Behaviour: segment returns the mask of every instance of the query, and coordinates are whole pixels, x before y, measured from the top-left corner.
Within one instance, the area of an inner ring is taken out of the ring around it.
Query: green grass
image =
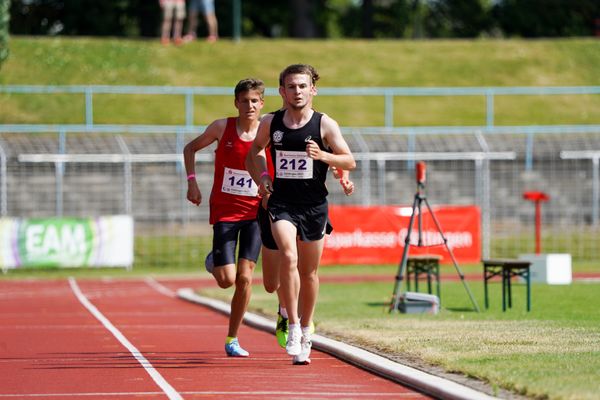
[[[203,260],[203,256],[208,252],[212,244],[212,236],[143,236],[137,235],[135,239],[135,262],[136,267],[144,268],[169,269],[176,265],[183,267],[196,265]],[[492,237],[492,254],[504,254],[504,258],[517,258],[519,254],[531,252],[534,247],[533,238],[517,237],[511,238],[504,238]],[[320,271],[324,274],[360,274],[366,272],[363,265],[350,266],[327,266]],[[597,259],[591,260],[572,259],[572,272],[599,272],[600,268]],[[367,270],[369,274],[395,274],[398,266],[383,265],[379,266],[370,266]],[[458,266],[464,274],[481,272],[481,264],[462,264]],[[456,271],[453,264],[441,266],[441,275],[448,274],[456,276]],[[567,247],[553,250],[558,253],[569,253]],[[522,246],[514,250],[516,244]],[[596,253],[590,250],[591,255]]]
[[[481,280],[467,283],[483,311],[479,313],[473,312],[468,295],[461,283],[447,282],[442,283],[442,311],[437,315],[388,314],[387,307],[393,288],[393,283],[362,283],[344,284],[322,283],[316,314],[317,331],[348,341],[409,363],[415,359],[485,381],[493,387],[499,387],[534,398],[565,399],[597,399],[597,379],[600,368],[600,301],[598,297],[599,285],[578,283],[566,286],[532,285],[532,312],[525,311],[525,289],[523,285],[513,285],[513,308],[502,313],[500,284],[490,284],[490,310],[483,309],[483,286]],[[254,311],[274,317],[276,308],[276,297],[256,285],[250,305]],[[228,301],[231,295],[231,290],[205,289],[201,293]]]
[[[219,86],[232,88],[239,79],[253,75],[264,80],[268,87],[277,88],[278,73],[288,64],[302,62],[314,64],[321,74],[320,87],[451,87],[506,86],[563,86],[598,85],[600,81],[600,43],[593,39],[523,40],[491,40],[383,41],[349,40],[308,41],[247,39],[237,43],[225,40],[210,45],[199,41],[180,48],[162,46],[155,40],[126,40],[111,38],[16,37],[10,40],[11,53],[0,74],[0,84],[71,85],[103,84],[119,85]],[[600,96],[500,96],[495,99],[495,124],[500,125],[559,124],[600,124]],[[480,96],[455,97],[399,97],[394,100],[394,125],[401,126],[458,125],[485,125],[485,99]],[[144,124],[184,124],[183,96],[152,95],[146,96],[122,95],[99,95],[94,97],[94,122],[99,123]],[[45,95],[0,94],[0,123],[84,123],[83,95],[43,94]],[[338,120],[342,126],[383,126],[383,97],[338,97],[316,96],[315,105]],[[194,121],[201,126],[231,111],[231,98],[227,96],[194,97]],[[278,108],[280,100],[276,97],[267,97],[266,110]]]

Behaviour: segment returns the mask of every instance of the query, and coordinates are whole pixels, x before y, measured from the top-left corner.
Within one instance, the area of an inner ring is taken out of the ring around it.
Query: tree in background
[[[292,36],[300,38],[313,38],[318,36],[316,23],[314,2],[302,0],[291,0],[292,11],[293,15],[292,24]]]
[[[424,24],[429,37],[456,38],[475,38],[488,31],[491,25],[489,18],[491,8],[487,3],[480,0],[440,0],[436,1],[431,1],[427,10],[428,14]]]
[[[2,64],[7,58],[9,51],[8,47],[9,25],[10,13],[9,15],[10,4],[10,0],[0,0],[0,68]]]
[[[543,37],[588,36],[593,36],[596,22],[600,17],[600,1],[596,0],[500,0],[492,11],[493,17],[503,32],[508,36],[519,36],[528,38]]]
[[[420,2],[417,0],[364,0],[361,2],[355,2],[351,1],[341,2],[337,2],[335,9],[337,23],[340,25],[341,37],[360,38],[411,38],[411,22],[415,13],[413,8],[415,3]]]
[[[242,1],[242,37],[346,38],[472,38],[492,35],[499,36],[546,37],[569,36],[594,36],[595,22],[600,20],[600,0],[251,0]],[[11,33],[30,35],[82,35],[97,36],[158,37],[161,12],[157,0],[11,0]],[[234,36],[232,0],[222,0],[215,3],[221,37]]]
[[[11,13],[12,19],[11,32],[16,34],[37,35],[66,35],[89,36],[157,36],[161,12],[157,1],[137,0],[12,0]]]

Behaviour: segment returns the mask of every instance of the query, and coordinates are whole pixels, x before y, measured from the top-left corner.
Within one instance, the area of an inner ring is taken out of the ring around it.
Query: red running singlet
[[[257,187],[250,176],[245,167],[245,160],[253,141],[243,141],[238,136],[235,117],[229,117],[227,121],[227,125],[215,151],[215,165],[213,185],[210,198],[210,225],[219,222],[232,222],[256,219],[260,199],[257,194]]]

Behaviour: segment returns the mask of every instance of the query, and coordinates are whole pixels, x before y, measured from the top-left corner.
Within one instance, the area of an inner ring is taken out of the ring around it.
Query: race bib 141
[[[253,197],[257,196],[258,188],[247,171],[225,167],[222,186],[222,192],[234,195],[248,196]]]

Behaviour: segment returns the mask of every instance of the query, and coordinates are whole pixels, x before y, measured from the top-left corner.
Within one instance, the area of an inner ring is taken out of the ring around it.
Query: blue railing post
[[[180,129],[177,129],[176,134],[176,141],[175,146],[177,155],[178,154],[183,154],[183,151],[185,144],[184,142],[185,140],[184,132]],[[184,166],[184,162],[182,158],[181,162],[177,163],[176,166],[177,171],[180,173],[185,170]]]
[[[411,154],[415,152],[416,144],[415,132],[411,130],[410,130],[407,136],[407,151],[410,155]],[[416,162],[414,159],[410,158],[407,161],[407,170],[412,171],[414,171]]]
[[[194,96],[192,91],[191,90],[186,93],[185,98],[185,116],[186,126],[193,126],[194,124]]]
[[[592,160],[592,217],[592,222],[593,226],[598,226],[599,215],[600,193],[600,156],[596,155]]]
[[[62,218],[64,210],[64,194],[63,196],[64,188],[64,163],[61,161],[56,161],[55,164],[56,186],[55,185],[56,195],[56,202],[55,206],[56,210],[56,215]],[[59,143],[58,154],[66,154],[66,133],[65,129],[61,127],[59,133]]]
[[[525,160],[525,167],[526,171],[531,171],[533,167],[533,154],[534,140],[535,140],[533,132],[528,132],[527,135],[526,147]]]
[[[85,90],[85,121],[86,125],[91,126],[94,124],[93,119],[93,90],[92,88],[88,86]]]
[[[394,125],[394,106],[393,102],[394,98],[394,93],[389,90],[385,90],[385,95],[384,93],[385,99],[385,126],[388,127],[393,127]]]

